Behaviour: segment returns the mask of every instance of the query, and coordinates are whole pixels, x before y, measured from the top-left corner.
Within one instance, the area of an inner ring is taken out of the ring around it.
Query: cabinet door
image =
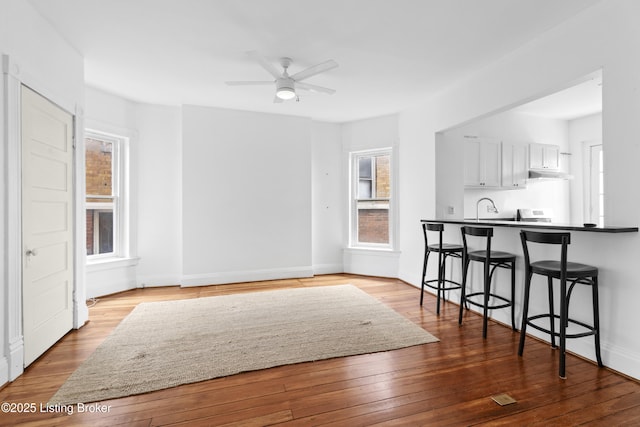
[[[531,169],[542,169],[544,166],[543,145],[539,144],[529,144],[529,160]]]
[[[525,188],[527,183],[528,176],[528,172],[527,151],[526,146],[522,145],[518,145],[513,147],[513,165],[512,174],[513,178],[512,183],[514,187],[521,188]]]
[[[543,167],[551,169],[559,169],[559,147],[554,145],[549,145],[544,147],[543,154]]]
[[[500,187],[501,181],[501,145],[499,141],[475,139],[474,140],[466,141],[464,145],[464,185],[472,187]]]
[[[502,150],[502,188],[519,189],[526,188],[528,174],[527,151],[527,147],[522,145],[503,143]]]
[[[537,144],[533,143],[529,145],[529,149],[530,169],[559,169],[559,146],[547,144]]]
[[[482,141],[481,146],[481,157],[484,161],[480,164],[483,166],[483,182],[482,186],[489,187],[501,187],[501,143],[498,141]]]
[[[481,167],[480,169],[481,158],[480,141],[476,140],[464,142],[464,186],[481,186]]]
[[[506,188],[512,187],[514,182],[514,144],[509,144],[503,143],[502,150],[502,186]]]

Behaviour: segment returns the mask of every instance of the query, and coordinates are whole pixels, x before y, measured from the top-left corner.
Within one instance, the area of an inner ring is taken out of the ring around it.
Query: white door
[[[25,367],[29,365],[70,330],[73,324],[73,196],[73,116],[33,91],[23,86],[21,95],[22,103],[21,128],[22,148],[22,271],[24,358]]]

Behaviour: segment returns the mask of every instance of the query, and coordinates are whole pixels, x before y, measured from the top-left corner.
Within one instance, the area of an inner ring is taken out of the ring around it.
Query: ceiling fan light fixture
[[[284,100],[288,100],[294,98],[296,95],[295,91],[291,88],[279,88],[276,93],[277,97]]]
[[[297,96],[294,87],[294,81],[290,78],[282,78],[277,80],[277,84],[276,95],[279,98],[283,100],[288,100],[292,99]]]

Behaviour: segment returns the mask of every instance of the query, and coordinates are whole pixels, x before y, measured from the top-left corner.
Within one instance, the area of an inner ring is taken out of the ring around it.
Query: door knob
[[[29,256],[36,256],[37,254],[37,253],[36,249],[29,249],[26,251],[26,255]]]

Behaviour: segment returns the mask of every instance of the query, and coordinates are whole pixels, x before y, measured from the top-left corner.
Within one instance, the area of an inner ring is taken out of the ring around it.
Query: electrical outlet
[[[455,214],[455,210],[454,206],[448,206],[447,209],[447,214],[451,215]]]

